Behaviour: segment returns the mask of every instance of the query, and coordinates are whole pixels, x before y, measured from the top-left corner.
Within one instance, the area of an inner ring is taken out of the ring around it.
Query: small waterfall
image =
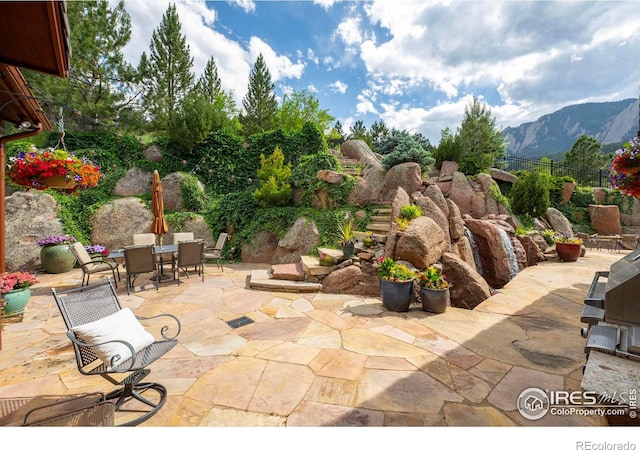
[[[510,270],[510,275],[509,279],[512,279],[519,271],[518,263],[513,246],[512,242],[507,232],[503,229],[499,227],[499,232],[508,255],[508,259]]]
[[[477,272],[482,276],[482,263],[479,254],[476,242],[472,233],[465,225],[464,230],[464,234],[469,240]]]

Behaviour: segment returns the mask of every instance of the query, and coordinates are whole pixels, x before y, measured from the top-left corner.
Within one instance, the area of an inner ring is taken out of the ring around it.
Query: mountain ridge
[[[526,157],[535,157],[552,156],[569,151],[577,139],[584,134],[595,138],[605,146],[609,144],[616,144],[626,142],[636,135],[638,131],[638,123],[639,99],[631,98],[618,101],[597,103],[593,102],[570,105],[562,108],[552,113],[544,115],[532,122],[527,122],[515,127],[507,127],[501,132],[507,143],[507,154]]]

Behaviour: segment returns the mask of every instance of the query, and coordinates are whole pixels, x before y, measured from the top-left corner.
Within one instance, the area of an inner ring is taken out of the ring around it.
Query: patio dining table
[[[172,259],[174,258],[174,254],[178,251],[178,244],[170,244],[166,245],[154,245],[154,254],[159,255],[160,261],[160,274],[161,278],[164,274],[163,269],[163,255],[170,254]],[[124,258],[124,249],[116,249],[111,251],[106,257],[110,259]]]

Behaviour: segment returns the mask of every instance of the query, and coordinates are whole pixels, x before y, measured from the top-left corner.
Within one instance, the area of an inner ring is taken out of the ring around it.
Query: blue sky
[[[474,94],[489,105],[499,127],[516,126],[575,103],[613,101],[638,96],[640,84],[640,6],[637,1],[440,1],[406,0],[340,1],[333,0],[281,1],[236,0],[232,1],[175,0],[177,11],[194,60],[193,72],[199,78],[208,59],[214,56],[224,90],[231,91],[239,107],[247,89],[249,73],[259,53],[263,54],[280,98],[288,91],[306,89],[315,93],[322,107],[343,124],[345,133],[356,120],[362,120],[368,128],[375,120],[383,120],[388,127],[423,133],[435,146],[446,126],[455,132],[462,120],[465,108]],[[158,26],[169,4],[169,0],[125,0],[125,6],[132,19],[132,38],[124,53],[128,61],[137,66],[141,52],[148,51],[152,33]]]

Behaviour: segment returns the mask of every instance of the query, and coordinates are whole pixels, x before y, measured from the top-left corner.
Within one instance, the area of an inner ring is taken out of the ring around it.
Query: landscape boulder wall
[[[142,200],[136,197],[126,197],[128,198],[117,199],[111,202],[101,205],[92,218],[92,223],[91,242],[94,244],[99,244],[111,249],[116,249],[133,244],[132,235],[139,233],[149,233],[153,220],[153,212],[146,206]]]
[[[182,211],[183,209],[182,190],[180,185],[183,178],[187,176],[187,174],[179,172],[174,172],[162,178],[161,181],[163,192],[163,199],[165,211]],[[203,183],[198,181],[198,188],[203,195],[205,191],[205,187]]]
[[[379,284],[379,280],[376,269],[373,268],[371,264],[361,261],[358,265],[350,263],[344,267],[335,270],[326,276],[322,281],[322,289],[323,293],[343,294],[361,295],[366,296],[378,296],[380,292]]]
[[[454,286],[450,289],[451,306],[468,309],[472,309],[491,296],[491,291],[490,287],[484,278],[470,265],[453,253],[444,253],[442,257],[442,268],[447,277]]]
[[[396,165],[392,167],[387,171],[381,191],[379,201],[384,203],[392,201],[396,194],[397,189],[401,188],[410,195],[422,189],[422,175],[420,165],[413,162],[408,162]]]
[[[186,220],[180,227],[179,229],[175,229],[169,225],[168,236],[175,232],[192,232],[194,236],[194,239],[202,239],[209,245],[214,246],[218,236],[214,236],[204,217],[198,215],[194,215]],[[168,242],[169,238],[165,238],[164,242]]]
[[[304,218],[299,218],[279,241],[271,259],[271,264],[280,264],[293,263],[301,261],[301,256],[309,254],[312,250],[320,244],[320,234],[315,223]]]
[[[352,159],[357,160],[362,167],[361,176],[357,178],[356,185],[350,194],[348,199],[349,203],[360,206],[364,206],[370,203],[378,201],[385,177],[385,171],[378,159],[365,142],[361,140],[349,140],[341,145],[341,150],[342,154]]]
[[[270,263],[278,245],[279,240],[277,235],[275,233],[263,231],[255,234],[249,243],[243,244],[241,248],[241,258],[243,263]]]
[[[465,225],[473,235],[477,248],[478,255],[480,259],[482,270],[482,276],[492,288],[502,288],[514,275],[510,262],[514,255],[510,255],[506,246],[499,226],[487,220],[469,219],[465,219]]]
[[[477,175],[474,179],[470,179],[462,172],[457,171],[453,173],[448,198],[452,200],[458,207],[462,215],[469,215],[477,220],[492,215],[509,215],[508,209],[497,201],[494,193],[499,191],[499,187],[496,182],[489,174],[481,173]]]
[[[439,261],[445,251],[449,249],[449,241],[448,236],[445,236],[445,231],[431,218],[422,216],[410,221],[408,227],[399,237],[396,242],[394,251],[395,259],[407,261],[420,270],[425,269],[426,267]]]
[[[447,241],[446,249],[451,249],[451,242],[449,226],[449,219],[443,210],[430,198],[424,196],[418,192],[413,195],[414,204],[420,208],[423,216],[433,219],[439,227],[443,230],[445,239]]]
[[[40,265],[40,253],[41,247],[37,245],[37,241],[44,236],[63,234],[62,224],[57,217],[57,202],[53,196],[39,192],[27,192],[17,191],[5,198],[6,242],[6,272],[16,271],[23,268],[33,270]]]
[[[618,205],[589,205],[589,213],[592,227],[597,234],[604,235],[617,235],[622,234],[622,227],[620,219],[620,213]]]
[[[568,219],[558,210],[555,208],[551,207],[546,211],[544,219],[546,219],[546,221],[554,231],[568,238],[574,237],[573,230],[572,226]]]

